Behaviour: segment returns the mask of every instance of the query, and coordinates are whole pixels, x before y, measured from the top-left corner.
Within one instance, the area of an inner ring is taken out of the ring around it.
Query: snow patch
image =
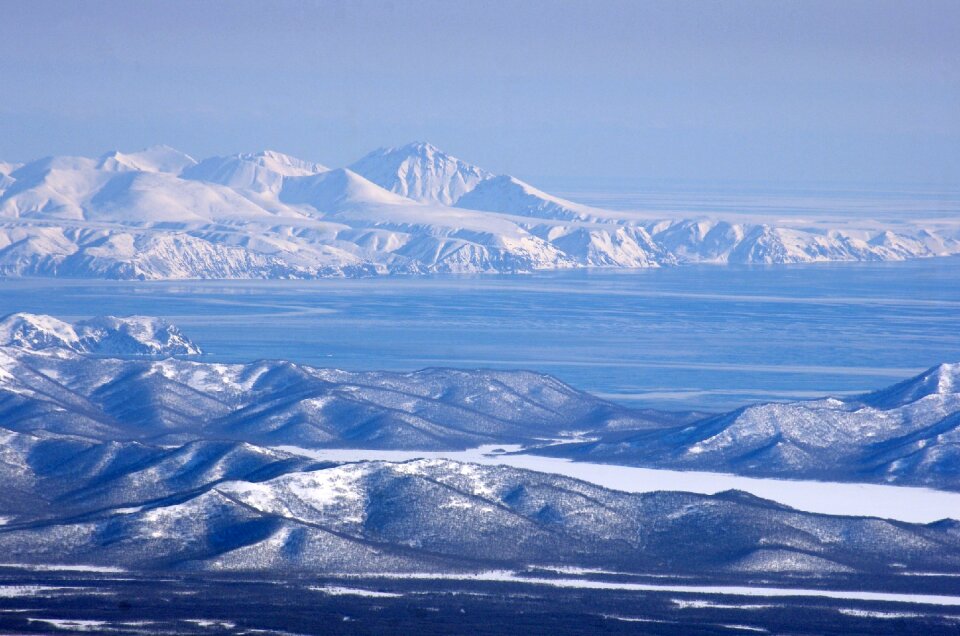
[[[66,590],[73,590],[79,588],[71,587],[45,586],[40,585],[0,585],[0,598],[31,597]]]
[[[308,589],[332,596],[356,596],[376,598],[395,598],[402,597],[404,594],[370,590],[358,588],[337,586],[311,586]]]
[[[56,629],[83,632],[102,632],[104,628],[110,624],[106,621],[83,619],[28,618],[28,623],[41,623],[50,625]]]
[[[649,592],[676,592],[731,596],[762,597],[806,597],[931,605],[960,606],[960,596],[875,592],[843,590],[733,586],[658,585],[642,583],[624,583],[583,579],[541,578],[526,577],[511,571],[493,570],[473,573],[426,573],[422,572],[370,573],[351,575],[351,577],[372,578],[516,582],[537,585],[566,588]]]
[[[125,568],[110,566],[75,564],[32,564],[10,563],[0,563],[0,567],[15,568],[33,571],[71,571],[82,572],[105,573],[124,573],[128,571]]]

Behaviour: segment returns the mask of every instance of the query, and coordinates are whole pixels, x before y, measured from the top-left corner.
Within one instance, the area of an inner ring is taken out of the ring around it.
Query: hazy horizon
[[[334,166],[345,165],[375,148],[421,139],[488,169],[539,182],[578,178],[807,183],[919,183],[952,186],[960,177],[960,4],[947,2],[602,3],[532,1],[521,3],[235,3],[9,2],[0,29],[0,77],[8,97],[0,107],[0,161],[24,161],[51,154],[96,155],[112,148],[130,151],[162,142],[199,157],[269,148]]]

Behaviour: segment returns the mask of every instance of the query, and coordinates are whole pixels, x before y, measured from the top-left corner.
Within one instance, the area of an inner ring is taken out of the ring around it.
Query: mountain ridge
[[[675,576],[769,577],[797,582],[836,577],[893,579],[913,573],[960,574],[960,527],[955,520],[921,524],[875,518],[808,513],[735,490],[710,495],[667,491],[626,493],[553,473],[428,456],[400,461],[315,461],[305,450],[342,448],[439,450],[515,444],[530,452],[635,448],[643,439],[659,458],[700,445],[699,457],[732,447],[721,463],[701,465],[755,475],[739,458],[771,449],[769,438],[793,440],[809,452],[816,447],[821,464],[839,465],[845,435],[874,452],[881,441],[884,463],[903,462],[898,483],[917,483],[905,477],[940,476],[924,485],[960,490],[949,474],[909,463],[918,441],[926,452],[955,445],[960,426],[960,364],[943,364],[885,390],[842,400],[831,398],[795,404],[758,405],[703,419],[619,407],[535,372],[430,368],[408,373],[362,372],[315,368],[281,360],[231,364],[139,356],[108,357],[76,352],[86,325],[132,325],[149,330],[153,319],[105,319],[68,323],[45,316],[15,314],[0,322],[8,343],[0,346],[0,530],[0,550],[20,566],[100,566],[145,571],[373,574],[405,572],[466,573],[493,569],[576,568],[629,575],[667,572]],[[793,462],[778,476],[811,477],[804,465]],[[605,459],[602,454],[565,454],[578,459]],[[831,413],[836,425],[823,426]]]
[[[102,316],[70,323],[46,315],[17,312],[0,317],[0,347],[16,347],[33,351],[38,351],[51,348],[61,348],[77,353],[92,353],[102,355],[196,355],[201,353],[200,348],[182,334],[177,327],[162,319],[144,316],[130,316],[124,317]]]
[[[414,200],[450,206],[486,179],[492,178],[493,174],[450,155],[427,142],[412,142],[403,146],[377,149],[350,165],[350,169],[386,189]]]
[[[43,431],[104,441],[122,439],[161,444],[181,444],[206,436],[270,446],[287,445],[308,448],[363,448],[387,450],[462,450],[492,444],[525,446],[528,452],[578,460],[671,469],[725,472],[748,476],[908,485],[960,491],[960,364],[942,364],[892,387],[860,396],[750,405],[725,413],[693,417],[619,406],[575,389],[551,377],[536,372],[431,368],[406,373],[358,372],[318,368],[281,361],[223,364],[156,356],[194,354],[200,350],[171,325],[146,318],[100,319],[69,324],[47,317],[15,315],[0,321],[0,418],[7,418],[7,428],[20,433]],[[98,357],[96,364],[85,357],[85,353],[123,358]]]
[[[798,512],[771,502],[732,491],[710,496],[676,492],[624,494],[565,477],[504,467],[474,465],[446,460],[379,461],[308,467],[267,455],[245,469],[234,463],[222,477],[212,473],[183,481],[177,468],[153,487],[142,489],[136,476],[127,477],[121,469],[103,490],[94,474],[93,483],[56,500],[60,507],[93,496],[93,507],[66,517],[44,516],[0,525],[0,548],[25,564],[89,564],[145,570],[299,572],[307,573],[458,572],[538,566],[592,568],[623,573],[665,572],[703,575],[760,573],[769,576],[817,577],[840,574],[895,575],[903,570],[951,573],[960,570],[960,543],[950,524],[907,524],[867,518],[835,517]],[[202,462],[205,470],[215,465],[226,449],[217,448]],[[7,500],[2,511],[15,513],[20,502]],[[44,484],[55,487],[58,476],[50,474]]]
[[[819,224],[800,219],[734,221],[714,216],[661,218],[647,213],[603,210],[560,199],[508,175],[499,176],[462,161],[425,142],[378,150],[346,168],[332,168],[272,151],[196,160],[164,145],[131,154],[114,151],[98,158],[48,157],[19,165],[5,164],[0,177],[0,277],[31,276],[159,280],[166,279],[309,278],[438,273],[516,273],[586,267],[641,268],[701,263],[756,264],[898,260],[960,254],[960,227],[943,221],[893,226],[855,219]]]
[[[755,404],[695,422],[652,431],[599,433],[596,440],[537,449],[538,453],[583,460],[672,469],[729,472],[749,476],[897,484],[960,490],[960,373],[960,363],[943,363],[907,380],[881,390],[842,399],[830,398],[797,402]]]

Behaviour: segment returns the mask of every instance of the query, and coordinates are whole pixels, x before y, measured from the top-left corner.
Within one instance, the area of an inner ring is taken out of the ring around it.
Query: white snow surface
[[[370,590],[359,588],[340,586],[331,586],[313,586],[308,589],[332,596],[356,596],[376,598],[395,598],[402,597],[403,594]]]
[[[865,591],[747,586],[726,586],[631,583],[593,580],[582,578],[541,578],[524,576],[510,571],[492,570],[483,572],[458,574],[409,572],[356,574],[352,576],[359,578],[490,581],[507,582],[520,582],[530,584],[566,588],[651,592],[666,592],[770,598],[785,597],[807,597],[849,600],[949,606],[960,606],[960,596],[925,594],[875,592]]]
[[[31,597],[62,590],[77,589],[74,588],[59,586],[28,585],[0,585],[0,598]]]
[[[603,210],[598,210],[553,196],[539,190],[528,184],[513,177],[504,175],[483,181],[456,202],[457,207],[548,219],[561,219],[568,220],[579,219],[586,220],[601,214]]]
[[[59,631],[64,630],[74,632],[95,632],[102,633],[107,630],[110,623],[106,621],[99,620],[79,619],[45,618],[28,618],[28,623],[40,623],[49,625]]]
[[[352,170],[384,188],[406,197],[419,201],[450,205],[472,190],[480,183],[495,175],[445,153],[431,144],[424,142],[414,142],[404,146],[395,148],[383,148],[373,151],[350,166]]]
[[[245,153],[223,157],[211,157],[185,170],[181,175],[185,179],[221,184],[240,191],[252,191],[258,193],[279,193],[285,177],[303,177],[325,172],[329,169],[318,163],[305,161],[276,151],[267,150],[256,153]]]
[[[97,167],[104,170],[154,172],[162,172],[176,174],[198,163],[192,157],[166,145],[158,145],[133,153],[123,153],[119,151],[109,152],[100,157]]]
[[[114,151],[97,158],[57,156],[20,164],[0,164],[0,276],[44,276],[122,279],[195,279],[306,278],[404,273],[507,273],[582,267],[645,268],[687,263],[799,263],[829,261],[897,260],[960,254],[960,221],[931,217],[916,223],[870,220],[870,209],[854,218],[777,219],[725,214],[603,210],[556,197],[508,175],[499,176],[451,156],[426,142],[375,151],[346,168],[333,169],[271,150],[197,160],[165,145],[130,153]]]
[[[60,571],[106,573],[111,573],[115,574],[128,572],[123,568],[112,566],[73,564],[33,564],[11,563],[0,563],[0,567],[13,568],[44,572],[55,572]]]

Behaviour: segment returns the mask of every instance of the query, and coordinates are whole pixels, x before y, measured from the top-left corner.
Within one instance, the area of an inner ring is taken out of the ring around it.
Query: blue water
[[[671,409],[724,409],[759,400],[790,399],[855,392],[885,386],[940,361],[960,361],[960,258],[945,258],[897,263],[816,265],[782,267],[681,267],[658,270],[557,272],[523,276],[423,277],[309,281],[201,282],[0,281],[0,312],[25,311],[48,313],[69,319],[101,314],[148,314],[168,317],[209,352],[208,359],[231,362],[274,357],[349,369],[411,370],[428,366],[527,368],[550,373],[578,387],[626,404]]]

